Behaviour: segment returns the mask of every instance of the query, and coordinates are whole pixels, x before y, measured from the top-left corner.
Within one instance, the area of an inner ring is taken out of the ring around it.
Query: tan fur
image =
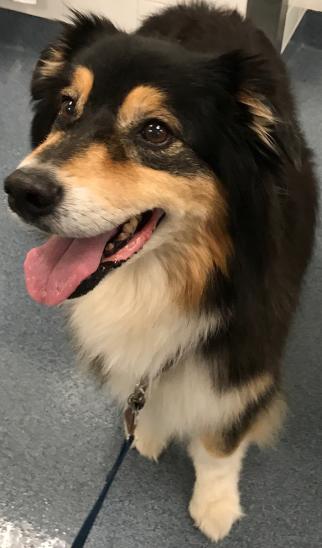
[[[266,446],[274,444],[279,434],[285,419],[287,411],[287,405],[282,395],[278,394],[267,408],[262,411],[258,416],[248,433],[248,439],[251,441],[256,443],[260,446]]]
[[[175,129],[179,129],[180,125],[176,117],[165,107],[167,98],[165,92],[151,86],[141,85],[130,91],[130,92],[124,100],[119,110],[117,121],[117,125],[121,128],[128,126],[144,118],[157,118],[166,122]]]
[[[60,131],[55,131],[51,133],[50,133],[46,139],[36,148],[31,152],[30,157],[40,155],[43,151],[56,145],[61,141],[64,135],[64,132]]]
[[[231,413],[227,424],[234,424],[250,404],[257,402],[274,384],[274,379],[270,374],[266,373],[265,374],[253,379],[243,386],[229,391],[225,396],[230,398]],[[222,436],[221,430],[204,433],[201,439],[207,451],[217,457],[222,457],[232,453],[236,447],[231,447],[227,448],[225,441]],[[260,422],[264,430],[265,419],[270,423],[271,418],[266,415]],[[242,437],[237,442],[238,445],[245,436],[249,440],[250,433],[248,429]],[[252,428],[254,432],[252,436],[252,440],[255,441],[256,435],[255,433],[256,429],[257,419]],[[276,420],[266,427],[268,428],[276,426]],[[259,430],[258,437],[259,439]]]
[[[232,246],[226,230],[227,215],[225,198],[219,182],[209,175],[199,175],[195,177],[184,177],[172,175],[166,172],[157,171],[130,161],[119,163],[113,161],[104,145],[93,144],[86,151],[69,161],[57,170],[58,178],[68,186],[75,184],[79,187],[85,186],[88,191],[93,192],[108,216],[115,211],[126,211],[128,216],[156,207],[160,207],[177,218],[180,225],[171,242],[163,252],[161,259],[168,274],[175,299],[185,307],[194,307],[200,300],[208,274],[215,264],[226,275],[228,268],[228,260],[232,252]]]
[[[227,212],[221,191],[217,188],[218,184],[210,175],[201,174],[196,177],[185,177],[155,170],[146,166],[140,165],[130,161],[119,163],[112,160],[105,146],[100,144],[94,144],[89,146],[87,150],[64,164],[58,171],[62,176],[67,175],[71,178],[69,183],[79,186],[85,186],[108,203],[113,199],[117,207],[124,208],[130,203],[139,202],[140,212],[146,208],[158,206],[168,210],[169,206],[178,212],[188,212],[199,218],[206,218],[212,211],[212,202],[216,203],[216,213],[221,217]]]
[[[208,433],[200,437],[201,441],[208,453],[217,458],[223,458],[233,453],[234,449],[227,450],[224,441],[219,433]]]
[[[265,394],[274,383],[274,377],[269,373],[265,373],[255,378],[254,378],[247,383],[241,387],[236,388],[232,391],[240,402],[244,409],[248,404],[258,401],[263,394]]]
[[[171,283],[171,287],[177,301],[181,303],[186,308],[192,308],[198,304],[203,294],[209,272],[216,266],[223,274],[228,275],[228,261],[233,251],[231,241],[226,230],[226,215],[225,202],[219,198],[215,209],[203,224],[196,224],[193,219],[187,219],[182,228],[163,257],[164,265]]]
[[[62,90],[61,95],[69,95],[77,100],[76,107],[78,116],[80,116],[88,99],[88,97],[92,88],[94,80],[94,74],[87,68],[79,65],[74,72],[70,86]],[[64,135],[64,131],[54,131],[49,134],[45,140],[28,155],[24,159],[19,166],[21,167],[25,166],[42,154],[43,151],[58,144],[63,139]]]
[[[19,164],[19,168],[25,167],[26,165],[31,163],[38,158],[41,154],[43,152],[47,149],[58,144],[63,138],[65,132],[59,131],[52,131],[47,137],[44,141],[29,154],[25,157],[23,161]]]
[[[57,231],[63,235],[73,235],[75,230],[75,236],[89,235],[82,228],[90,225],[95,234],[111,229],[114,225],[123,222],[130,216],[152,208],[159,207],[166,211],[168,218],[176,223],[176,229],[167,245],[163,246],[159,258],[168,276],[174,300],[186,309],[193,309],[198,305],[202,297],[208,274],[215,266],[226,275],[228,271],[228,261],[233,252],[226,225],[228,213],[224,191],[220,183],[212,174],[200,173],[196,176],[180,176],[157,170],[142,165],[132,156],[128,161],[118,162],[112,159],[105,145],[93,143],[86,150],[79,153],[59,167],[51,167],[60,182],[66,189],[67,203],[74,203],[73,220],[68,222],[70,211],[68,205],[62,205],[62,217],[57,223]],[[174,125],[178,123],[164,107],[166,99],[165,94],[149,86],[139,86],[130,92],[120,108],[118,119],[119,128],[130,124],[140,116],[157,115],[162,111],[164,117]],[[79,66],[75,69],[70,86],[61,92],[78,98],[77,108],[79,115],[87,100],[93,84],[93,74],[85,67]],[[57,143],[63,134],[58,131],[48,137],[26,160],[37,157],[46,148]],[[177,153],[179,144],[175,141],[173,154]],[[78,223],[80,232],[76,232]],[[171,146],[166,152],[171,153]]]
[[[83,110],[93,86],[94,80],[94,75],[92,71],[88,68],[84,66],[80,65],[75,68],[73,73],[72,78],[70,85],[62,90],[61,95],[69,95],[76,100],[76,108],[79,117],[82,114]]]
[[[252,128],[259,137],[265,144],[271,148],[274,148],[274,143],[271,136],[271,131],[272,127],[276,121],[274,114],[268,106],[264,104],[260,97],[257,97],[247,92],[242,92],[239,96],[240,102],[244,104],[248,107],[250,111],[253,116]]]
[[[123,222],[132,215],[157,207],[164,209],[169,217],[177,222],[177,228],[170,245],[166,246],[163,250],[160,258],[171,282],[173,298],[185,308],[193,308],[200,302],[209,272],[216,266],[226,275],[228,271],[228,262],[233,250],[226,226],[228,213],[224,191],[219,181],[211,174],[201,173],[196,176],[184,177],[157,170],[141,165],[136,157],[135,150],[126,150],[130,159],[121,163],[113,161],[105,145],[93,143],[86,150],[76,155],[62,166],[54,168],[58,179],[65,187],[71,200],[82,202],[72,216],[76,218],[79,210],[80,223],[85,224],[83,206],[89,214],[89,203],[95,204],[96,218],[100,215],[115,224]],[[120,108],[117,119],[118,130],[122,131],[142,118],[159,117],[178,130],[180,124],[166,107],[166,94],[151,86],[138,86],[128,94]],[[74,71],[70,85],[62,91],[63,95],[70,95],[77,100],[77,111],[80,116],[92,88],[94,79],[93,73],[85,66],[78,66]],[[38,156],[43,150],[58,142],[62,133],[54,133],[47,138],[45,142],[36,149],[29,158]],[[182,145],[176,141],[167,150],[167,154],[176,154]],[[67,225],[68,208],[64,206],[61,224]],[[101,232],[110,229],[111,225],[103,224]],[[92,212],[92,226],[96,225]],[[127,217],[120,217],[120,211]]]
[[[43,59],[39,62],[41,63],[39,70],[40,75],[46,78],[55,76],[63,68],[64,64],[64,58],[63,51],[55,48],[51,48],[49,54],[49,59]]]
[[[200,219],[205,218],[210,214],[213,201],[222,204],[222,200],[211,176],[199,175],[198,179],[172,175],[167,172],[158,171],[148,167],[129,161],[120,163],[112,160],[105,146],[100,144],[91,144],[87,150],[75,156],[56,171],[63,181],[68,178],[69,186],[85,187],[102,200],[106,205],[125,210],[133,203],[137,206],[137,212],[141,212],[152,207],[162,207],[166,209],[171,208],[181,216],[185,213],[192,214]]]

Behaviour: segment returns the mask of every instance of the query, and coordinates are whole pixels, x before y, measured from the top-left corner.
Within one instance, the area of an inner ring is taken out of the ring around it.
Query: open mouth
[[[29,295],[37,302],[51,306],[57,305],[67,299],[83,296],[94,288],[109,272],[122,265],[143,248],[164,216],[163,210],[156,208],[130,218],[124,223],[108,232],[95,237],[74,239],[53,236],[43,245],[28,252],[24,265],[26,285]]]

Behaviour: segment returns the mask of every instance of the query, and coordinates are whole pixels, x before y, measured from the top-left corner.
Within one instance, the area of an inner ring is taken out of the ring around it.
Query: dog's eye
[[[61,101],[61,106],[60,113],[66,117],[70,117],[74,116],[76,109],[76,102],[72,97],[67,95],[63,95]]]
[[[169,128],[162,122],[158,120],[150,120],[142,129],[140,133],[141,137],[147,142],[153,145],[160,146],[167,144],[171,137],[171,132]]]

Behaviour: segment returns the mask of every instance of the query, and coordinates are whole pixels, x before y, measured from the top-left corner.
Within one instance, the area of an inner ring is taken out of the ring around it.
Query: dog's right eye
[[[76,111],[76,101],[72,97],[67,95],[63,95],[61,101],[61,105],[60,114],[66,117],[66,118],[74,116]]]
[[[140,131],[140,135],[142,139],[149,144],[158,147],[165,146],[170,140],[172,135],[170,130],[166,124],[156,119],[153,119],[148,121]]]

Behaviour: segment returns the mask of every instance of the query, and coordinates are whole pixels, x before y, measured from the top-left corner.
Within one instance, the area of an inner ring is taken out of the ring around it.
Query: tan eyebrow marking
[[[35,155],[40,153],[47,148],[57,144],[58,142],[62,140],[64,133],[61,131],[55,131],[50,133],[47,137],[31,154],[31,155],[35,154]]]
[[[46,138],[43,142],[38,145],[32,152],[25,157],[18,167],[21,168],[28,164],[28,163],[36,158],[45,150],[59,143],[62,139],[65,134],[61,131],[52,131]]]
[[[61,95],[69,95],[77,100],[77,104],[76,107],[79,116],[81,114],[87,101],[93,86],[94,80],[94,75],[92,71],[88,68],[84,66],[80,65],[75,68],[70,85],[62,90]]]
[[[130,91],[119,108],[117,119],[117,123],[120,128],[125,127],[139,121],[143,118],[151,117],[160,118],[164,121],[169,123],[169,125],[175,129],[180,129],[180,124],[176,117],[166,108],[166,102],[167,98],[166,93],[152,86],[144,85],[140,85]]]

